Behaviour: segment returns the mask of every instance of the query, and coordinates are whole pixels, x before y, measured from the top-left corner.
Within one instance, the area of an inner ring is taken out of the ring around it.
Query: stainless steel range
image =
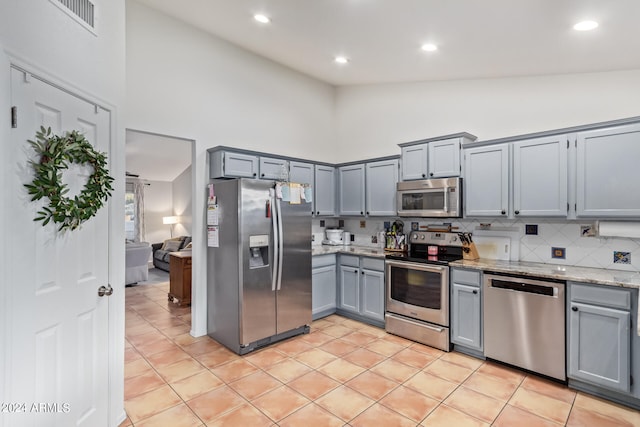
[[[412,231],[409,236],[409,252],[405,254],[390,254],[386,255],[386,328],[387,332],[447,351],[450,349],[449,330],[449,263],[463,258],[462,244],[457,233]]]

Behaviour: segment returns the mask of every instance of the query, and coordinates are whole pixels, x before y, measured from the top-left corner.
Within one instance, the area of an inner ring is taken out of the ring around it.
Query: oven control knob
[[[412,237],[413,240],[417,240],[418,238],[418,234],[416,233],[414,233]]]
[[[422,240],[425,240],[425,235],[424,234],[420,236],[421,241]]]

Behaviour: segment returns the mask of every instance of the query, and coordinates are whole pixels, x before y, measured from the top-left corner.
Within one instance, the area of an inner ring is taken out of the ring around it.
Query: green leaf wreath
[[[67,132],[64,136],[53,135],[50,128],[41,127],[36,134],[36,141],[28,141],[39,156],[39,161],[30,161],[35,173],[34,180],[29,184],[25,184],[32,201],[40,200],[45,197],[49,199],[49,204],[38,211],[34,221],[43,221],[43,226],[52,221],[59,224],[58,231],[77,229],[81,224],[96,215],[97,211],[104,205],[113,190],[111,184],[114,180],[106,167],[107,162],[106,153],[97,152],[83,135],[76,131]],[[72,198],[64,196],[70,191],[66,184],[62,184],[62,172],[68,168],[70,163],[83,164],[89,164],[94,169],[85,186],[79,194]]]

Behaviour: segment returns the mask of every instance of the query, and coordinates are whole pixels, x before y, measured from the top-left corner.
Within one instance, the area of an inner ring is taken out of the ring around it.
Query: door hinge
[[[567,212],[569,212],[570,206],[568,202],[567,205]]]
[[[633,377],[631,374],[630,379],[630,385],[632,386],[634,383]]]
[[[13,128],[17,128],[17,106],[12,106],[11,109],[11,127]]]
[[[571,140],[567,139],[567,149],[569,149],[570,141]]]

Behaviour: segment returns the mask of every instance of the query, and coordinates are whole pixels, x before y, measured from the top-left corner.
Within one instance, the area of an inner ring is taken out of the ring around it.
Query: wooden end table
[[[192,255],[191,251],[170,252],[170,290],[168,294],[168,300],[177,304],[180,306],[191,304],[192,263]]]

